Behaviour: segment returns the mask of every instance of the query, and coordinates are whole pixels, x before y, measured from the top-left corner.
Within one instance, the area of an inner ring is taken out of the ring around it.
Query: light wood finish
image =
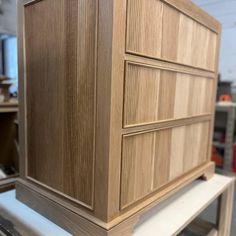
[[[213,84],[213,79],[204,78],[182,73],[178,73],[166,70],[161,70],[152,66],[143,65],[129,62],[126,66],[125,93],[124,98],[124,127],[129,127],[157,122],[166,120],[183,118],[207,114],[211,114],[211,107]]]
[[[96,4],[92,1],[68,1],[47,0],[25,7],[25,19],[26,71],[28,80],[26,84],[27,98],[27,143],[28,147],[27,154],[30,158],[26,170],[29,177],[72,198],[93,209],[94,155],[95,118],[96,78],[95,74],[96,62]],[[78,180],[81,185],[75,185]],[[50,8],[50,15],[46,10]]]
[[[188,65],[213,71],[215,70],[215,60],[216,52],[217,34],[210,29],[191,18],[192,17],[177,10],[163,1],[159,0],[151,0],[147,1],[143,0],[128,0],[127,25],[127,42],[126,46],[127,52],[153,58],[160,58],[170,61],[174,61]]]
[[[177,192],[185,186],[189,184],[198,178],[202,176],[208,171],[213,168],[214,164],[212,163],[208,163],[183,176],[183,177],[177,180],[174,184],[170,185],[148,198],[142,203],[133,208],[128,209],[121,215],[108,223],[103,222],[98,219],[91,216],[82,211],[78,208],[68,205],[66,207],[62,206],[63,201],[59,198],[53,195],[49,192],[41,189],[33,184],[27,181],[19,180],[16,185],[16,197],[21,201],[32,208],[56,223],[73,234],[78,234],[76,233],[81,232],[81,228],[83,229],[82,233],[86,236],[88,231],[91,234],[96,232],[98,236],[100,232],[105,232],[109,233],[110,230],[120,226],[122,227],[122,224],[126,225],[126,222],[130,222],[130,227],[134,229],[134,224],[138,221],[140,216],[141,216],[151,209],[156,206],[161,202],[167,199],[172,195]],[[58,214],[66,218],[62,221],[60,217],[58,219]],[[89,220],[81,222],[81,219],[89,219]],[[100,228],[105,229],[105,231],[99,231]]]
[[[53,210],[62,205],[68,214],[74,219],[83,217],[101,227],[107,234],[114,227],[141,211],[149,205],[156,204],[188,183],[201,176],[209,178],[214,170],[214,166],[210,161],[209,149],[211,142],[213,115],[213,103],[216,86],[216,70],[220,31],[220,24],[188,1],[145,0],[66,0],[18,0],[19,44],[20,107],[21,131],[21,178],[17,193],[19,199],[57,222],[64,225],[59,219],[42,205],[53,204]],[[196,37],[196,32],[200,37],[198,43],[190,38]],[[195,51],[202,46],[199,52],[205,55],[200,55]],[[32,190],[35,197],[29,197]],[[122,227],[113,234],[119,234]],[[39,197],[41,204],[37,203]]]
[[[123,140],[122,161],[121,192],[121,209],[125,208],[155,191],[168,184],[172,180],[176,179],[185,173],[207,162],[208,157],[207,154],[207,142],[208,138],[209,122],[199,123],[183,127],[162,130],[144,133],[140,133],[124,136]]]
[[[161,60],[157,60],[152,58],[141,57],[137,55],[127,54],[125,54],[125,59],[129,62],[133,62],[137,64],[143,64],[147,66],[148,67],[152,67],[170,71],[178,72],[186,74],[194,75],[200,77],[211,78],[215,78],[215,72],[204,70],[197,68],[190,67],[182,64],[179,64]]]

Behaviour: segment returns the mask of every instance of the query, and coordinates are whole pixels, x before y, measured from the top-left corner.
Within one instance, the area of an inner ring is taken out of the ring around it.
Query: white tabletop
[[[197,180],[186,187],[170,198],[151,210],[141,217],[140,221],[135,228],[133,235],[136,236],[157,236],[166,236],[173,235],[179,232],[183,229],[211,203],[234,181],[233,178],[217,175],[215,175],[211,180],[207,181]],[[67,236],[71,235],[59,227],[37,213],[15,199],[15,191],[11,191],[6,193],[0,194],[0,215],[14,224],[17,231],[24,236]]]
[[[225,191],[225,189],[235,180],[232,178],[219,175],[215,174],[213,178],[208,181],[198,180],[189,185],[170,198],[148,212],[142,217],[134,232],[133,236],[156,236],[158,231],[158,236],[166,236],[175,235],[180,232],[190,223],[220,195]]]

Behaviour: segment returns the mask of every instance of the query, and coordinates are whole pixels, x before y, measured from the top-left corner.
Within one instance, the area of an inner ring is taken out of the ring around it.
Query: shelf
[[[236,103],[226,103],[224,104],[220,103],[216,103],[216,104],[215,108],[216,106],[216,111],[228,112],[229,111],[232,109],[235,109],[236,107]]]
[[[213,142],[214,145],[218,148],[224,149],[224,169],[230,171],[232,168],[232,163],[233,151],[232,146],[234,139],[235,124],[236,112],[236,103],[217,103],[216,106],[216,112],[220,113],[225,112],[226,117],[224,118],[224,122],[219,122],[220,117],[216,116],[215,123],[215,127],[225,128],[225,142],[224,144],[217,142]]]
[[[5,192],[11,190],[15,188],[15,181],[16,181],[18,176],[20,175],[16,174],[14,175],[6,177],[8,178],[2,179],[0,181],[0,193]]]
[[[0,103],[0,113],[5,113],[18,112],[18,101],[16,100],[10,100],[12,101]]]
[[[225,149],[223,148],[225,148],[225,144],[223,143],[217,142],[213,142],[213,145],[217,148]]]

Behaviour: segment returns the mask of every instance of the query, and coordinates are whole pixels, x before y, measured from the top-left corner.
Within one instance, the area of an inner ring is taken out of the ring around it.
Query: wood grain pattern
[[[161,57],[168,60],[175,61],[177,60],[178,50],[178,38],[180,23],[180,14],[176,9],[172,8],[167,5],[164,4],[163,8],[163,23],[162,36],[162,40],[166,43],[162,43],[162,49],[161,53],[162,53]],[[173,42],[173,39],[175,39],[175,42]]]
[[[211,114],[211,109],[210,105],[212,97],[212,93],[213,79],[211,79],[200,77],[182,73],[178,73],[153,67],[129,62],[126,66],[126,71],[124,103],[124,128],[135,126],[138,126],[167,120],[198,116],[198,115]]]
[[[207,141],[209,137],[209,123],[205,122],[205,123],[198,124],[194,124],[186,127],[185,139],[183,141],[185,146],[184,155],[184,172],[188,171],[205,162],[206,162],[208,156],[207,153]]]
[[[117,125],[119,125],[120,115],[118,115],[121,108],[118,104],[119,100],[113,98],[117,96],[117,94],[112,92],[112,90],[117,92],[120,96],[119,92],[123,86],[117,86],[117,81],[122,84],[123,80],[117,80],[119,73],[112,70],[120,71],[120,61],[122,61],[121,71],[123,68],[123,62],[120,51],[125,51],[121,48],[122,42],[122,37],[121,28],[114,32],[119,35],[120,40],[118,45],[113,44],[113,37],[118,38],[117,36],[113,36],[113,24],[118,21],[112,17],[116,18],[113,14],[113,10],[115,2],[119,6],[121,2],[104,0],[98,0],[98,48],[97,57],[100,58],[97,63],[97,111],[96,134],[96,143],[95,188],[95,206],[94,213],[96,217],[103,220],[106,222],[118,214],[117,205],[115,202],[119,201],[119,181],[117,181],[120,175],[119,160],[120,155],[116,148],[111,148],[113,142],[121,146],[121,136],[117,135],[111,135],[113,130],[117,130]],[[114,157],[113,161],[108,161],[112,152]],[[114,99],[116,103],[116,105],[111,105]],[[113,89],[113,86],[117,87],[117,91]],[[115,181],[109,181],[109,178]],[[113,63],[117,65],[115,68]],[[111,108],[114,112],[111,112]],[[120,24],[122,20],[119,21]]]
[[[127,51],[138,52],[142,54],[146,54],[153,57],[160,57],[161,55],[162,27],[163,5],[162,1],[151,0],[147,1],[143,0],[128,0],[128,10],[127,41]],[[153,20],[154,18],[156,23],[151,26],[150,27],[150,23],[154,21]],[[152,35],[152,37],[149,36]]]
[[[170,180],[172,180],[180,176],[184,171],[184,152],[186,147],[184,142],[186,135],[186,126],[181,126],[183,127],[178,127],[172,130],[171,141],[171,151],[169,172],[169,176]]]
[[[102,235],[118,235],[122,233],[130,233],[132,229],[120,223],[154,205],[196,178],[204,175],[206,179],[212,176],[214,166],[210,161],[209,149],[211,142],[213,115],[213,103],[215,91],[219,33],[219,24],[189,1],[181,0],[122,0],[118,1],[102,0],[19,0],[19,39],[21,106],[21,184],[18,197],[64,227],[73,226],[79,232],[94,234],[96,227],[90,227],[90,223],[98,225]],[[67,217],[62,223],[56,209]],[[81,216],[86,219],[87,224],[76,226],[77,221],[83,224]]]
[[[216,55],[216,33],[193,18],[185,14],[180,10],[177,7],[166,4],[166,1],[156,0],[151,0],[147,1],[143,0],[128,0],[127,43],[127,52],[130,53],[158,59],[162,59],[209,70],[213,72],[215,63],[214,59]]]
[[[178,40],[178,51],[177,60],[178,62],[182,62],[184,64],[188,64],[192,65],[192,56],[191,52],[192,50],[193,32],[194,34],[193,29],[194,22],[192,19],[185,15],[181,14],[180,17]]]
[[[158,94],[159,98],[159,101],[157,109],[158,111],[158,120],[168,120],[174,118],[174,110],[175,100],[176,82],[176,78],[177,74],[172,72],[163,70],[161,73],[160,89]]]
[[[192,56],[191,61],[192,59],[192,64],[198,67],[212,70],[213,71],[215,70],[214,66],[214,62],[213,58],[217,57],[216,56],[216,42],[217,38],[215,33],[213,33],[206,28],[202,26],[195,22],[194,21],[192,29],[193,27],[192,45],[191,52]],[[199,44],[200,45],[202,46],[200,48]]]
[[[24,40],[25,42],[24,35],[24,2],[22,1],[17,1],[17,40],[18,68],[18,72],[19,106],[19,147],[20,145],[19,152],[20,157],[19,160],[19,173],[21,178],[25,178],[26,176],[26,157],[27,148],[26,132],[27,134],[26,127],[26,108],[25,104],[26,98],[25,89],[26,85],[25,80],[25,53]]]
[[[204,175],[208,171],[214,169],[214,163],[208,163],[195,169],[176,181],[172,184],[163,189],[133,208],[130,209],[108,223],[105,223],[94,218],[87,216],[87,220],[79,214],[76,214],[70,207],[66,208],[61,205],[50,199],[50,197],[43,195],[44,191],[39,190],[35,185],[33,185],[27,181],[21,180],[23,179],[18,180],[16,185],[17,193],[16,197],[25,204],[29,206],[48,218],[65,229],[68,230],[76,229],[81,230],[81,226],[83,234],[88,232],[89,235],[93,235],[93,233],[98,233],[102,228],[102,232],[109,234],[114,229],[120,228],[124,228],[120,230],[125,230],[128,222],[130,223],[130,227],[133,228],[135,223],[139,218],[141,216],[154,207],[158,204],[167,199],[175,193],[185,186],[189,184],[196,179]],[[63,216],[66,216],[65,220],[61,220]],[[81,231],[72,231],[75,234]],[[40,204],[33,204],[36,202],[40,202]],[[60,217],[58,217],[58,210],[60,213]],[[122,226],[124,222],[124,227]]]
[[[172,129],[168,129],[167,130],[161,131],[157,134],[156,132],[155,139],[155,143],[153,156],[154,160],[153,168],[153,184],[152,189],[157,189],[161,187],[169,181],[170,165],[170,156],[171,148],[170,150],[171,142]]]
[[[158,105],[159,101],[160,79],[160,70],[156,70],[152,68],[151,69],[144,67],[141,68],[137,65],[128,64],[127,66],[125,86],[125,94],[124,101],[125,99],[124,124],[126,125],[136,123],[147,123],[147,121],[154,121],[158,120]],[[146,95],[148,91],[148,96]]]
[[[150,181],[153,177],[153,157],[154,143],[155,133],[147,133],[147,134],[128,137],[123,140],[123,150],[122,173],[122,189],[121,198],[122,206],[133,201],[135,199],[139,199],[152,191],[152,182]]]
[[[167,184],[172,180],[205,163],[207,159],[207,145],[209,126],[209,122],[203,122],[185,126],[174,128],[134,134],[124,136],[123,141],[121,188],[121,209],[125,208],[148,195],[163,186]]]
[[[148,67],[154,67],[162,69],[166,69],[171,71],[184,73],[192,75],[197,76],[208,78],[215,78],[215,72],[204,70],[198,68],[190,67],[186,65],[180,64],[176,64],[172,62],[165,61],[153,59],[154,58],[141,57],[137,55],[127,54],[126,53],[124,57],[127,62],[134,62],[138,64],[143,64],[147,66]]]
[[[180,74],[180,72],[177,76],[176,81],[176,90],[175,95],[176,95],[174,108],[174,115],[176,118],[180,118],[186,116],[187,113],[188,115],[188,103],[189,105],[188,97],[189,99],[191,95],[190,92],[191,76],[190,76],[186,74]]]
[[[170,5],[174,8],[193,19],[201,24],[205,26],[209,29],[216,33],[219,33],[221,29],[221,26],[219,22],[213,17],[206,12],[204,11],[191,1],[182,0],[176,1],[178,0],[162,0],[165,2]]]
[[[81,1],[71,0],[67,2],[45,0],[32,5],[27,6],[25,12],[25,20],[27,91],[27,113],[28,135],[28,156],[30,160],[28,164],[28,175],[32,178],[77,200],[92,208],[93,201],[94,143],[95,102],[96,92],[95,93],[96,81],[95,73],[96,63],[96,5],[91,1]],[[50,13],[46,9],[50,9]]]

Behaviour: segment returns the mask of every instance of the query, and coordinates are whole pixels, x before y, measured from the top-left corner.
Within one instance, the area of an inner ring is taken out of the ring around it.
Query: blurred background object
[[[18,174],[19,168],[19,158],[18,135],[18,77],[17,54],[16,22],[16,0],[0,0],[0,188],[0,192],[6,190],[1,185],[5,185],[7,179],[8,183],[8,190],[9,186],[14,187],[14,182],[15,178]]]

